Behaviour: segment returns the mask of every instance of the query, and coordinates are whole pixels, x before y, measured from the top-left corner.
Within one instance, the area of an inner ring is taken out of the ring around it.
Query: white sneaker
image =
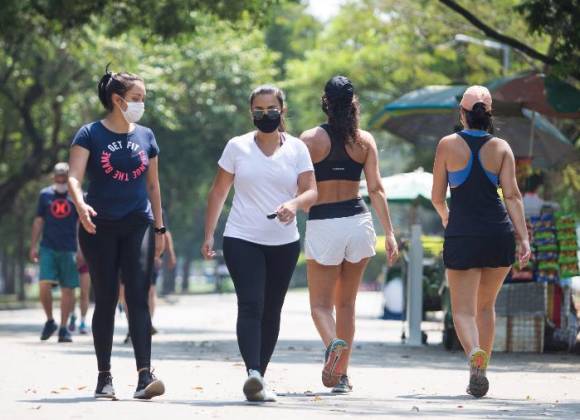
[[[247,401],[265,401],[264,382],[260,372],[253,370],[249,370],[248,377],[245,382],[243,388],[243,392],[246,397]]]
[[[264,384],[264,389],[262,390],[263,396],[263,401],[268,402],[275,402],[277,398],[277,394],[269,388],[267,384],[265,382]]]

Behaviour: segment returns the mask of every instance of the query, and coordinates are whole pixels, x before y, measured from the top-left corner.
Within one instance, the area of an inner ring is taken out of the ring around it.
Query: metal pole
[[[411,241],[409,254],[409,262],[407,296],[407,313],[408,335],[408,344],[412,346],[422,346],[422,338],[421,325],[423,309],[422,283],[423,281],[423,249],[421,239],[422,229],[420,224],[416,224],[411,227]]]
[[[533,157],[533,153],[535,137],[535,122],[536,112],[532,111],[531,125],[530,136],[529,152],[528,157]]]

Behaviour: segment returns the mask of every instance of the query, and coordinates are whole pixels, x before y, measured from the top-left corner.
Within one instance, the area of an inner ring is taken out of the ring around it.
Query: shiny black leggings
[[[110,363],[112,347],[115,315],[119,294],[119,277],[122,277],[125,288],[125,297],[128,310],[128,322],[136,361],[137,369],[150,368],[151,348],[151,322],[148,305],[148,295],[154,254],[150,243],[150,236],[145,234],[150,225],[145,219],[128,218],[117,221],[95,221],[97,232],[93,235],[86,232],[82,226],[79,229],[79,243],[88,265],[95,296],[95,305],[92,323],[92,332],[99,371],[110,371],[111,367]]]
[[[238,303],[237,336],[239,348],[247,369],[258,370],[264,376],[278,339],[280,324],[280,316],[286,293],[297,262],[300,250],[299,241],[288,244],[277,246],[267,246],[229,237],[224,237],[223,248],[225,261],[235,286]]]

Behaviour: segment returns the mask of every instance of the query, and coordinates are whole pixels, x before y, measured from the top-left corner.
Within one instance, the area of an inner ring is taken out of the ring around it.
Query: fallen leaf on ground
[[[196,387],[191,388],[194,390],[202,391],[204,388],[200,386],[196,386]]]
[[[77,390],[83,390],[87,388],[88,387],[84,385],[83,386],[79,386],[78,385]]]
[[[38,410],[41,408],[41,405],[37,405],[39,406],[35,406],[31,407],[31,409]]]
[[[51,394],[59,394],[59,392],[55,390],[53,390],[52,389]]]
[[[415,406],[413,406],[411,410],[417,412],[421,411],[419,409],[419,407]]]
[[[69,388],[65,386],[58,388],[61,390],[69,390]]]

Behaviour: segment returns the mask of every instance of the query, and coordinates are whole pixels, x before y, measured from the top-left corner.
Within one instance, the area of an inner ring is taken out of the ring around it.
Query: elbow
[[[376,201],[377,200],[384,201],[386,200],[386,196],[385,191],[382,185],[379,184],[368,189],[368,194],[371,201],[372,202]]]

